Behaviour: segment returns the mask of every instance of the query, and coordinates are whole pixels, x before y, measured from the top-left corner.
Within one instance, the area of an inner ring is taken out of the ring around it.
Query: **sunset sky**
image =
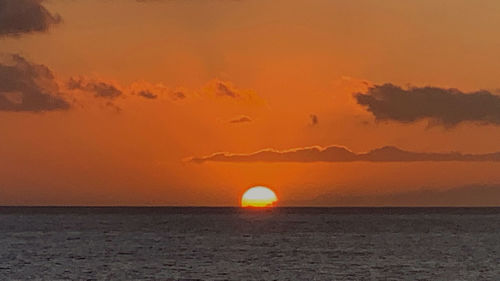
[[[0,0],[0,205],[179,205],[234,206],[247,188],[257,185],[268,186],[276,192],[282,205],[500,205],[500,153],[500,123],[500,1],[430,0],[409,1],[261,0]]]

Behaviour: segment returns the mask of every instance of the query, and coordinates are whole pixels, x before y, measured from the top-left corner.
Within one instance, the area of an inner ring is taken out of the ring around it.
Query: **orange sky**
[[[264,149],[286,150],[314,146],[343,146],[358,154],[386,146],[394,146],[407,151],[480,154],[500,151],[500,128],[495,109],[500,81],[500,39],[497,35],[500,24],[500,2],[496,1],[330,1],[262,1],[258,0],[156,1],[112,0],[106,1],[22,0],[0,14],[21,13],[16,17],[27,24],[17,31],[17,22],[0,22],[0,205],[236,205],[246,188],[255,185],[269,186],[275,190],[282,204],[339,205],[334,196],[368,196],[402,193],[419,190],[448,190],[445,197],[462,187],[500,186],[499,161],[332,162],[189,162],[189,157],[202,157],[218,152],[249,154]],[[371,89],[387,83],[401,87],[404,94],[416,98],[404,107],[386,109],[399,101],[383,91],[384,105],[363,105],[353,94],[376,95]],[[46,94],[60,99],[65,105],[53,110],[36,103],[40,110],[28,109],[16,99],[26,100],[31,90],[17,84],[9,88],[14,81],[32,82]],[[34,5],[43,5],[56,19],[30,18],[21,12]],[[491,191],[477,190],[479,203],[490,204]],[[418,108],[416,120],[404,120],[404,114]],[[447,203],[453,205],[467,204],[451,196]],[[404,199],[387,201],[382,204],[405,205]],[[47,28],[39,28],[33,23],[48,22]],[[16,62],[12,54],[18,54],[25,62]],[[433,86],[439,94],[430,93],[426,86]],[[54,73],[48,77],[40,65]],[[32,68],[39,77],[29,77]],[[412,92],[413,88],[421,89],[423,94]],[[485,94],[474,94],[485,89]]]

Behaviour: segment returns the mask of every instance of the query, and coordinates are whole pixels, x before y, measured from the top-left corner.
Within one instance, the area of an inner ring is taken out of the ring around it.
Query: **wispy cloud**
[[[314,114],[311,114],[310,117],[310,124],[311,126],[315,126],[318,125],[319,121],[318,116]]]
[[[110,83],[110,82],[80,77],[81,78],[71,78],[67,83],[68,89],[73,90],[80,90],[86,92],[92,93],[95,97],[99,98],[114,99],[122,95],[123,94],[122,90],[118,89],[118,87]]]
[[[235,118],[229,121],[229,123],[245,123],[250,122],[253,120],[250,117],[246,116],[241,116],[236,118]]]
[[[155,100],[162,100],[166,99],[174,101],[182,100],[187,98],[186,90],[182,88],[172,88],[167,86],[162,83],[151,83],[147,81],[137,81],[131,84],[127,88],[130,93],[146,99]]]
[[[144,90],[140,91],[136,94],[138,95],[145,98],[150,99],[157,99],[158,97],[158,95],[148,90]]]
[[[356,153],[344,147],[338,146],[331,146],[323,148],[318,146],[314,146],[280,151],[279,150],[267,149],[247,154],[238,154],[223,152],[213,154],[208,156],[191,158],[190,161],[200,163],[209,161],[220,162],[352,162],[356,161],[379,162],[406,162],[429,161],[500,161],[500,152],[484,154],[464,154],[456,152],[442,153],[413,152],[400,149],[392,146],[388,146],[372,150],[366,153]]]
[[[181,100],[186,98],[187,96],[185,92],[179,90],[175,90],[177,91],[172,92],[172,98],[175,100]]]
[[[207,96],[218,100],[231,102],[238,103],[242,103],[260,105],[265,104],[264,100],[257,94],[253,90],[243,89],[237,88],[234,84],[228,81],[224,81],[219,79],[214,79],[208,83],[205,87],[202,92]]]
[[[215,84],[215,94],[219,96],[223,96],[227,97],[236,98],[240,97],[241,95],[238,91],[225,82],[221,81],[216,81]]]

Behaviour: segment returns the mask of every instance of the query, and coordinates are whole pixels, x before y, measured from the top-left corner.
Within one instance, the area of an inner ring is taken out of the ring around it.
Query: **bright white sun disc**
[[[249,189],[244,193],[241,199],[241,207],[273,207],[277,204],[278,199],[275,193],[270,189],[266,187],[262,186],[257,186]]]

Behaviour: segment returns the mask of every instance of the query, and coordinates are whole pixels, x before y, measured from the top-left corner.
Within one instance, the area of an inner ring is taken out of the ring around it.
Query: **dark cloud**
[[[176,100],[181,100],[186,98],[187,96],[184,92],[180,91],[174,91],[172,94],[173,99]]]
[[[87,92],[93,93],[95,97],[99,98],[114,99],[122,95],[123,92],[113,85],[107,82],[91,80],[89,80],[82,78],[70,78],[67,84],[68,89],[73,90],[79,90]]]
[[[460,123],[469,121],[484,124],[489,124],[500,125],[500,97],[488,91],[483,90],[469,93],[465,93],[455,89],[446,89],[434,87],[413,87],[406,89],[390,84],[372,86],[366,93],[356,93],[354,96],[358,103],[364,106],[375,116],[376,120],[385,121],[394,121],[406,123],[427,119],[433,124],[440,124],[446,127],[453,127]]]
[[[318,124],[319,120],[318,121],[318,116],[314,114],[311,114],[310,117],[310,122],[312,123],[309,123],[313,126],[316,126]]]
[[[118,113],[122,112],[122,108],[118,106],[112,102],[108,100],[104,105],[108,107],[109,108],[110,108],[117,113]]]
[[[228,81],[224,81],[217,79],[212,79],[203,89],[203,93],[208,97],[216,99],[220,101],[227,102],[243,104],[254,105],[264,105],[265,101],[258,95],[254,91],[246,89],[241,89],[234,86],[234,84]]]
[[[224,96],[228,97],[235,98],[239,97],[240,95],[237,91],[233,89],[227,84],[222,81],[217,81],[216,84],[216,95],[220,96]]]
[[[0,36],[19,36],[22,34],[36,32],[44,32],[48,30],[50,26],[61,22],[61,17],[56,14],[51,14],[42,4],[42,0],[0,0]]]
[[[157,99],[158,97],[158,95],[152,92],[147,90],[144,90],[137,93],[137,95],[138,95],[145,98],[150,99]]]
[[[485,154],[464,154],[456,152],[444,153],[429,153],[405,151],[395,147],[389,146],[376,149],[366,153],[355,153],[344,147],[336,146],[330,146],[325,148],[315,147],[298,148],[284,151],[280,151],[268,149],[248,154],[216,153],[209,156],[192,158],[191,161],[201,163],[208,161],[225,162],[351,162],[355,161],[378,162],[406,162],[429,161],[492,161],[496,162],[500,161],[500,152]]]
[[[229,123],[243,123],[250,122],[253,120],[250,117],[246,116],[242,116],[237,118],[236,118],[229,121]]]
[[[27,112],[38,112],[60,110],[66,110],[70,108],[70,104],[60,96],[58,85],[50,69],[43,65],[34,64],[28,61],[20,55],[8,55],[4,61],[0,62],[0,111]]]
[[[496,185],[472,185],[447,189],[434,189],[426,188],[418,190],[380,194],[357,194],[333,193],[323,194],[313,199],[309,200],[294,201],[284,202],[285,205],[312,206],[428,206],[500,206],[500,186]]]

